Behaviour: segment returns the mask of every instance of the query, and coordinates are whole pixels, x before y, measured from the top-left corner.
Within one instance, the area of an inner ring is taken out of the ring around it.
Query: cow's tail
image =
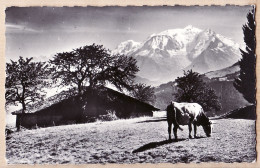
[[[178,125],[178,130],[179,128],[182,132],[183,130],[184,129],[179,126],[181,125]]]
[[[168,107],[167,105],[167,118],[168,124],[174,124],[175,128],[176,126],[178,130],[179,128],[182,132],[183,130],[183,128],[181,128],[177,120],[177,118],[176,113],[177,113],[172,103],[171,101],[171,103]]]
[[[174,109],[174,123],[177,127],[179,129],[182,131],[183,131],[183,128],[180,127],[180,125],[177,120],[177,112],[175,108]]]

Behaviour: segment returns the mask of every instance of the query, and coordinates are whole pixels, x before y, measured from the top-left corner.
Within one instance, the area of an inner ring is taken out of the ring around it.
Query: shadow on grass
[[[147,150],[151,149],[164,145],[172,143],[174,143],[186,140],[188,139],[178,139],[178,141],[172,140],[166,140],[157,142],[153,142],[146,144],[143,146],[139,148],[132,151],[132,153],[142,152]],[[208,138],[206,137],[201,136],[199,137],[198,137],[190,139],[188,140],[193,140],[197,139]]]
[[[150,120],[148,120],[136,122],[137,123],[143,123],[152,122],[156,122],[167,121],[167,118],[165,117],[161,117],[156,119]]]
[[[178,139],[178,141],[172,140],[166,140],[157,142],[153,142],[146,144],[143,146],[137,149],[133,150],[132,154],[133,153],[142,152],[147,150],[161,146],[167,144],[174,143],[186,140],[187,139]]]
[[[198,136],[195,138],[191,138],[194,139],[198,139],[207,138],[209,137],[200,136],[199,138]]]

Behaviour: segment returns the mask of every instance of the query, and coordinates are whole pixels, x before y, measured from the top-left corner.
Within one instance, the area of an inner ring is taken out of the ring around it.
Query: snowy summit
[[[190,25],[189,25],[184,28],[172,29],[166,30],[159,33],[150,35],[147,39],[142,42],[137,42],[130,40],[120,43],[116,49],[112,53],[117,54],[115,53],[124,54],[136,58],[140,69],[139,76],[150,80],[166,82],[172,80],[183,73],[183,70],[192,69],[200,73],[204,73],[228,67],[237,62],[240,58],[239,45],[230,39],[219,34],[210,29],[203,30]]]

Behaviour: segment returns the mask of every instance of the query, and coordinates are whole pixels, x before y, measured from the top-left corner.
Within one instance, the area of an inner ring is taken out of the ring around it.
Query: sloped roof
[[[126,95],[122,93],[106,87],[103,88],[106,89],[108,91],[113,93],[114,94],[119,94],[117,95],[123,96],[130,100],[135,102],[138,103],[142,104],[142,105],[147,107],[154,111],[158,111],[161,110],[147,103],[141,101],[130,96]]]
[[[56,104],[62,103],[64,101],[77,97],[77,95],[72,95],[70,92],[72,91],[63,91],[59,93],[46,99],[46,100],[38,102],[28,106],[27,109],[29,110],[25,113],[35,113],[39,111],[52,106]],[[106,87],[101,87],[102,91],[110,92],[111,93],[125,98],[129,100],[142,105],[143,106],[145,106],[153,111],[157,111],[161,110],[147,103],[141,101],[130,96],[126,95],[122,93]],[[12,112],[13,115],[21,114],[22,113],[22,109]]]
[[[40,101],[33,104],[28,105],[27,110],[26,114],[27,113],[35,113],[37,111],[44,109],[53,105],[54,104],[56,104],[64,100],[69,98],[71,96],[68,96],[70,92],[71,91],[63,91],[59,93],[44,100],[45,101]],[[22,113],[22,109],[12,112],[13,116],[14,115]]]

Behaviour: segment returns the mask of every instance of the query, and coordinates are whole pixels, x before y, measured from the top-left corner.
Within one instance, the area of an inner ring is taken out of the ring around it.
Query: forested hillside
[[[209,116],[217,116],[221,115],[230,111],[244,106],[249,105],[249,104],[238,91],[234,88],[232,80],[227,80],[221,81],[217,79],[210,79],[205,77],[204,80],[206,82],[215,90],[220,99],[221,104],[223,108],[219,111],[213,111],[207,112],[208,117]],[[161,110],[165,110],[166,106],[170,103],[168,102],[175,100],[173,94],[177,92],[177,87],[176,87],[174,82],[170,82],[161,85],[155,89],[156,98],[156,102],[155,106],[161,109]]]

